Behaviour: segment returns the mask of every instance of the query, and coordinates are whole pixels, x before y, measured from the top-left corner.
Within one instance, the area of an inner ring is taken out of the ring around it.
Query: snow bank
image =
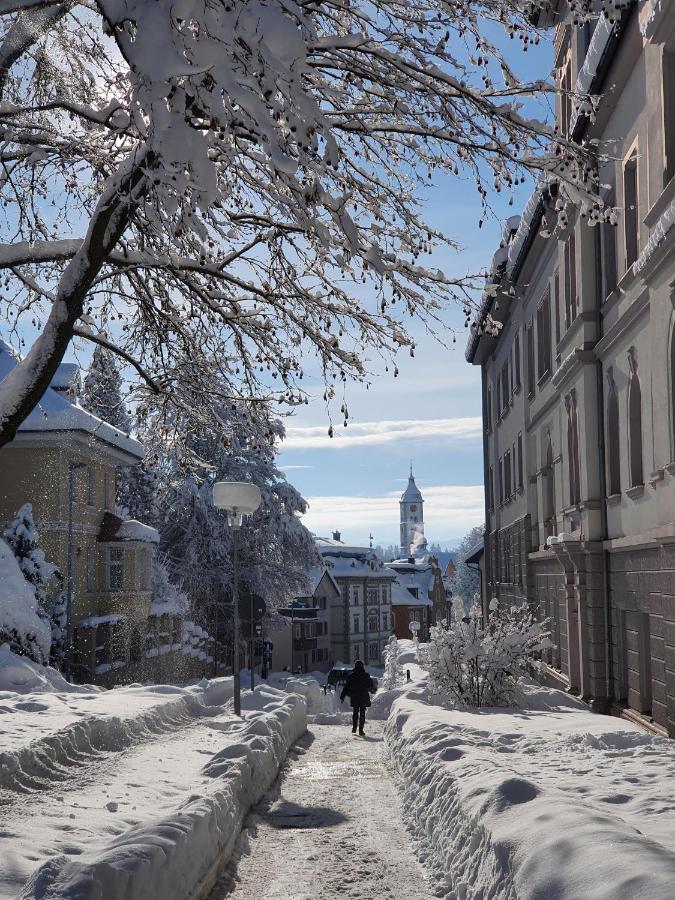
[[[586,706],[558,691],[533,686],[526,689],[523,709],[446,710],[429,704],[422,687],[407,690],[394,702],[386,730],[388,746],[404,797],[404,808],[420,841],[422,856],[437,880],[438,895],[454,900],[489,897],[493,900],[580,900],[671,900],[675,879],[675,830],[672,826],[672,786],[675,781],[675,755],[671,741],[646,734],[623,720],[592,714]]]
[[[118,751],[163,733],[173,731],[200,717],[219,715],[225,702],[233,695],[232,678],[206,682],[187,688],[174,688],[166,685],[151,687],[131,686],[93,695],[84,692],[77,699],[68,693],[65,699],[40,693],[37,699],[22,697],[18,699],[1,695],[3,720],[3,744],[7,748],[0,753],[0,787],[17,792],[41,790],[68,777],[68,769],[92,760],[99,752]]]
[[[0,700],[4,693],[16,694],[61,692],[80,693],[99,693],[103,689],[90,685],[73,685],[66,681],[58,671],[48,666],[43,666],[36,663],[24,656],[19,656],[12,652],[8,644],[2,644],[0,648]]]
[[[52,858],[35,871],[19,896],[24,900],[60,900],[77,897],[81,900],[160,900],[177,900],[205,896],[231,853],[245,814],[251,805],[259,800],[272,783],[290,747],[306,729],[305,702],[301,697],[268,687],[243,695],[243,706],[248,709],[243,726],[236,734],[236,740],[208,759],[203,769],[203,776],[193,795],[172,814],[125,832],[101,850],[72,859],[65,855]]]
[[[24,577],[13,553],[4,540],[0,539],[0,640],[10,642],[16,649],[20,648],[27,652],[33,652],[33,646],[37,652],[37,659],[41,656],[43,660],[48,660],[51,641],[51,628],[47,620],[38,616],[38,605],[34,591]]]

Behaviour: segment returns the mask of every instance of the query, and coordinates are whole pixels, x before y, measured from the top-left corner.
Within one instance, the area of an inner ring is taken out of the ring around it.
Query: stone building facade
[[[317,545],[325,567],[340,589],[340,596],[331,601],[330,629],[331,633],[331,656],[334,662],[351,663],[360,658],[367,664],[382,666],[382,652],[393,631],[392,598],[392,585],[397,575],[386,567],[371,548],[344,545],[337,534],[332,539],[322,538],[317,539]]]
[[[530,603],[551,619],[554,644],[548,659],[551,678],[588,698],[597,710],[619,709],[675,736],[675,243],[675,8],[653,2],[627,4],[617,24],[603,18],[576,28],[565,2],[553,3],[555,69],[563,86],[572,86],[576,94],[603,95],[592,121],[570,98],[558,99],[558,127],[575,140],[598,141],[600,182],[606,202],[617,210],[616,223],[590,227],[579,210],[569,203],[561,223],[557,190],[540,183],[519,219],[508,220],[490,272],[495,288],[487,291],[467,348],[467,360],[482,367],[486,501],[485,596]],[[480,328],[488,313],[502,325],[497,338]]]

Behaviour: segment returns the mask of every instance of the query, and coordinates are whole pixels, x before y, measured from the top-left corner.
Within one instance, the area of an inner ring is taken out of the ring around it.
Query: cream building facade
[[[617,223],[591,227],[575,207],[566,208],[567,223],[560,225],[557,192],[543,186],[535,192],[520,218],[508,221],[491,269],[497,292],[487,292],[467,349],[467,360],[482,367],[486,499],[485,596],[531,603],[551,619],[554,645],[548,660],[551,678],[588,698],[597,710],[622,710],[660,731],[675,734],[675,227],[675,11],[670,3],[629,3],[617,25],[600,18],[583,28],[574,27],[566,3],[553,3],[555,66],[562,85],[580,94],[603,95],[593,122],[568,99],[559,100],[558,123],[573,138],[600,142],[600,179],[607,202],[618,209]],[[503,324],[498,339],[480,331],[488,312]]]
[[[72,489],[72,540],[73,584],[70,622],[74,648],[72,660],[75,680],[107,684],[141,670],[145,662],[147,622],[150,610],[152,560],[159,537],[156,530],[133,520],[123,521],[115,515],[116,466],[135,465],[143,458],[142,444],[86,411],[76,401],[75,384],[79,375],[76,366],[63,364],[42,399],[21,426],[15,439],[0,450],[0,522],[9,523],[23,503],[30,501],[45,557],[58,566],[67,587],[70,503]],[[0,380],[15,364],[15,358],[7,346],[0,343]]]

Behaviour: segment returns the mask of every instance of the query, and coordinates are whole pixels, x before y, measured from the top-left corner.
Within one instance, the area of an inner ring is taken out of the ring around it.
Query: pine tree
[[[122,395],[122,379],[112,353],[97,345],[89,371],[85,379],[82,400],[84,406],[98,417],[129,435],[134,423],[126,408]],[[122,515],[149,524],[156,522],[157,514],[155,499],[157,476],[153,466],[143,463],[139,465],[116,467],[116,502]]]
[[[480,525],[472,528],[463,538],[456,552],[456,569],[450,580],[449,585],[452,594],[453,606],[461,602],[463,610],[455,609],[455,616],[468,615],[476,593],[480,591],[480,573],[466,564],[466,558],[484,538],[484,526]]]
[[[131,421],[122,397],[122,379],[112,353],[98,344],[94,351],[90,368],[84,382],[82,398],[83,406],[93,414],[127,434],[131,431]]]
[[[11,549],[25,578],[32,586],[39,608],[46,612],[48,600],[48,583],[56,576],[60,574],[56,565],[46,561],[44,552],[39,546],[39,536],[34,523],[31,503],[26,503],[21,506],[12,522],[4,529],[3,536],[5,541]]]
[[[67,596],[66,592],[60,592],[51,605],[50,616],[51,635],[50,664],[57,669],[61,669],[65,660],[66,650],[67,603]]]

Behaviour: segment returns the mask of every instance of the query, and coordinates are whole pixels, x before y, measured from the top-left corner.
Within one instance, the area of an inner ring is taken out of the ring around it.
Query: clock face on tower
[[[410,507],[410,511],[413,512],[414,512],[417,510],[417,506],[414,504],[413,503]]]

